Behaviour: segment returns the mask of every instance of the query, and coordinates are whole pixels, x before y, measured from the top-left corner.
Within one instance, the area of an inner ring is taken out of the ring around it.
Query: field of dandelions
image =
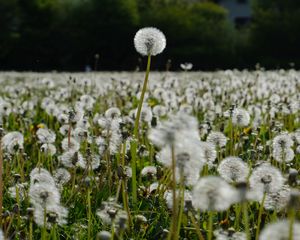
[[[108,240],[113,239],[142,239],[259,240],[300,240],[300,181],[298,174],[300,167],[300,72],[293,70],[266,71],[262,69],[253,71],[241,71],[233,70],[209,72],[189,72],[193,64],[181,64],[182,72],[150,72],[151,57],[163,51],[166,45],[166,40],[160,31],[154,28],[137,31],[134,41],[137,51],[148,58],[146,72],[60,73],[0,73],[0,108],[0,239],[88,239]]]

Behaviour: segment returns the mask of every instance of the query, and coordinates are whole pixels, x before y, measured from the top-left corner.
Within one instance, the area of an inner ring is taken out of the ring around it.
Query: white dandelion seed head
[[[69,147],[69,142],[68,138],[64,138],[61,144],[63,150],[66,151],[71,151],[75,152],[79,151],[80,147],[80,145],[75,139],[71,137],[70,140],[70,145]]]
[[[274,158],[277,162],[290,162],[294,159],[295,155],[295,154],[292,148],[273,148],[273,150],[272,154]]]
[[[46,183],[35,183],[37,184],[30,185],[29,194],[30,201],[36,208],[36,206],[44,208],[48,208],[48,206],[50,206],[55,205],[60,203],[60,194],[58,190],[55,185],[50,184]]]
[[[290,134],[286,133],[281,133],[281,134],[276,136],[273,140],[273,149],[285,149],[289,148],[293,146],[293,141]]]
[[[264,208],[267,210],[275,210],[278,212],[282,210],[287,207],[290,197],[291,190],[289,186],[287,185],[283,185],[279,191],[267,194],[266,197],[264,204]]]
[[[15,131],[14,132],[10,132],[3,136],[2,141],[2,146],[4,150],[8,150],[6,151],[11,154],[15,153],[15,150],[20,148],[23,149],[24,139],[23,135],[19,132]]]
[[[216,240],[246,240],[246,234],[242,232],[236,232],[226,231],[222,229],[219,229],[214,231],[214,234],[216,238]]]
[[[106,109],[105,116],[106,118],[110,119],[119,118],[121,116],[121,112],[119,108],[113,107],[111,109],[110,107],[107,111]]]
[[[183,63],[181,64],[180,65],[180,66],[183,70],[188,71],[192,69],[193,68],[193,64],[191,63]]]
[[[18,191],[18,196],[20,200],[24,200],[27,195],[27,193],[28,183],[16,183],[18,184],[14,184],[16,185],[8,188],[8,192],[11,198],[17,199],[17,193]],[[1,240],[1,237],[0,239]]]
[[[153,111],[152,109],[154,115],[158,117],[165,116],[167,113],[167,108],[165,106],[159,105],[155,105],[157,106],[153,107]]]
[[[168,209],[172,210],[173,208],[173,194],[171,190],[169,190],[164,193],[164,198],[166,202]],[[189,190],[185,190],[184,193],[184,198],[185,206],[186,208],[186,204],[189,200],[189,202],[192,202],[192,198],[193,199],[190,191]],[[176,198],[178,199],[180,196],[180,192],[178,189],[176,192]]]
[[[46,128],[39,128],[36,133],[38,140],[42,143],[54,143],[56,138],[56,136],[54,132],[53,131]]]
[[[192,192],[192,196],[194,200],[193,203],[194,207],[203,211],[210,210],[221,211],[225,210],[229,208],[231,204],[237,202],[238,198],[238,194],[236,190],[224,180],[222,178],[215,176],[207,176],[199,179],[197,183],[195,184]]]
[[[206,142],[207,141],[208,142],[209,142],[213,144],[217,147],[222,148],[220,147],[225,147],[225,146],[227,142],[227,138],[226,137],[223,133],[214,131],[212,131],[208,134]]]
[[[144,56],[150,55],[154,56],[161,53],[165,48],[166,46],[166,40],[165,36],[159,29],[152,27],[147,27],[139,30],[136,34],[134,38],[134,45],[137,52]]]
[[[86,165],[86,161],[80,152],[76,151],[77,152],[71,151],[66,151],[60,156],[58,158],[61,163],[64,167],[68,168],[81,167],[79,168],[85,169]]]
[[[203,150],[201,146],[201,142],[199,140],[191,138],[192,139],[184,138],[174,144],[175,157],[176,165],[176,180],[180,182],[180,173],[182,172],[185,179],[185,183],[188,185],[193,185],[198,179],[201,171],[205,163],[204,155]],[[165,146],[157,155],[158,159],[157,160],[167,167],[172,167],[172,161],[171,146]]]
[[[215,145],[211,144],[213,143],[207,142],[201,142],[201,147],[204,154],[204,158],[206,163],[211,164],[209,165],[213,164],[217,156],[217,152],[215,148]]]
[[[52,156],[56,154],[56,148],[53,144],[49,143],[48,145],[48,143],[44,143],[41,147],[41,151]]]
[[[267,163],[263,163],[263,164],[255,168],[252,173],[249,179],[250,187],[252,189],[256,191],[261,194],[261,196],[265,193],[272,193],[280,190],[284,183],[284,179],[280,170]]]
[[[151,175],[153,176],[157,174],[157,168],[154,166],[147,166],[143,168],[141,172],[141,175],[144,176]]]
[[[46,209],[43,208],[39,206],[35,206],[34,211],[34,220],[38,226],[44,226],[45,222],[44,223],[44,219],[45,209],[46,211],[46,225],[45,227],[49,229],[51,228],[53,224],[57,224],[60,226],[67,224],[68,210],[64,207],[59,204],[54,204],[46,207]]]
[[[33,185],[38,183],[42,184],[45,183],[51,185],[55,185],[54,179],[53,178],[49,171],[45,170],[47,169],[39,168],[35,168],[31,171],[30,176],[30,185]]]
[[[237,108],[233,110],[232,121],[233,125],[239,126],[241,127],[245,127],[249,125],[250,121],[250,115],[245,109]]]
[[[69,182],[71,178],[71,175],[67,169],[63,168],[59,168],[54,172],[54,176],[53,176],[55,181],[57,185],[63,185]]]
[[[274,240],[278,240],[289,239],[290,221],[288,220],[282,220],[266,225],[262,231],[259,237],[259,240],[270,240],[270,239]],[[292,239],[295,240],[300,240],[300,223],[296,222],[293,225],[293,234]]]
[[[225,157],[227,158],[223,159],[219,165],[217,170],[221,177],[230,183],[237,182],[244,182],[246,181],[249,174],[249,168],[247,164],[240,158],[236,157]]]

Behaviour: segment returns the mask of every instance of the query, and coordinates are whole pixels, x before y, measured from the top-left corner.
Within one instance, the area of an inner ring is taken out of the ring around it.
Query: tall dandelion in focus
[[[165,36],[159,29],[152,27],[147,27],[139,30],[136,34],[134,38],[134,44],[136,51],[143,56],[147,56],[148,58],[146,72],[142,90],[141,95],[139,100],[137,112],[134,125],[134,133],[133,131],[134,139],[131,145],[132,160],[131,164],[132,168],[132,181],[133,201],[133,205],[136,206],[137,200],[136,172],[136,156],[137,142],[134,140],[138,139],[139,125],[140,117],[145,94],[147,87],[148,79],[150,71],[151,60],[151,56],[155,56],[160,53],[165,49],[166,45],[166,40]]]
[[[139,118],[140,120],[141,111],[145,93],[147,88],[148,79],[150,70],[151,60],[151,56],[155,56],[160,53],[165,49],[166,45],[166,39],[164,35],[159,29],[152,27],[147,27],[139,30],[136,34],[134,38],[134,45],[136,49],[136,51],[142,55],[143,56],[147,56],[148,58],[145,78],[144,81],[142,91],[139,102],[138,107],[134,128],[134,136],[136,137],[138,136]]]

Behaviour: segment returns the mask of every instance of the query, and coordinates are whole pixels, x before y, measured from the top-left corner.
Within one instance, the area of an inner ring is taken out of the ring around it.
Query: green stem
[[[289,238],[287,239],[292,240],[293,240],[293,234],[294,236],[293,231],[295,229],[293,229],[295,218],[295,209],[292,208],[290,211],[289,218],[290,223],[289,224]]]
[[[3,162],[2,145],[2,140],[0,137],[0,228],[2,225],[2,214],[3,198]]]
[[[184,180],[183,171],[181,171],[180,174],[180,195],[179,195],[180,197],[178,201],[180,204],[179,214],[178,221],[177,230],[177,234],[175,235],[179,236],[180,235],[180,231],[181,223],[184,207],[185,200],[184,199]]]
[[[137,151],[137,144],[136,140],[132,140],[131,143],[131,159],[132,177],[132,203],[135,211],[136,209],[137,211],[137,191],[136,174],[136,167],[137,155],[136,157]]]
[[[88,213],[88,240],[92,239],[91,238],[91,233],[92,223],[91,214],[92,216],[91,209],[91,191],[90,187],[88,187],[87,196]]]
[[[136,139],[138,142],[139,125],[140,117],[143,103],[145,94],[147,87],[148,79],[150,71],[151,60],[151,56],[149,53],[148,57],[146,73],[143,86],[141,95],[138,106],[137,114],[135,120],[133,136],[134,136],[134,140],[131,143],[131,151],[132,157],[131,161],[132,173],[132,200],[134,208],[136,211],[137,203],[137,188],[136,179],[137,181],[136,174],[136,160],[137,160],[136,156],[137,144]]]
[[[29,228],[29,240],[32,240],[33,238],[33,228],[32,217],[30,217]]]
[[[209,211],[209,215],[208,230],[208,240],[212,240],[213,232],[213,211]]]
[[[44,211],[44,223],[42,229],[42,235],[41,239],[44,240],[48,239],[47,238],[46,222],[47,221],[46,212],[47,214],[46,208],[45,206]]]
[[[137,138],[138,138],[139,121],[140,119],[141,111],[144,99],[144,97],[147,87],[148,79],[150,71],[151,60],[151,56],[149,53],[148,57],[146,73],[142,90],[140,99],[139,101],[137,114],[135,119],[134,130],[134,137]]]
[[[177,225],[177,209],[178,211],[177,206],[176,187],[176,167],[175,150],[174,145],[172,145],[171,148],[172,166],[172,200],[173,198],[172,219],[171,226],[168,238],[170,240],[170,239],[175,240],[178,238],[176,229]]]
[[[259,238],[260,226],[262,214],[263,212],[264,204],[266,197],[266,193],[264,193],[262,201],[260,205],[258,217],[257,227],[256,231],[256,235],[255,239],[258,240]]]
[[[249,219],[247,206],[247,202],[245,200],[242,204],[243,214],[244,225],[246,234],[246,238],[247,240],[251,240],[250,230],[249,223]]]
[[[199,225],[198,225],[194,216],[192,212],[189,212],[189,215],[193,226],[195,227],[196,233],[198,237],[198,239],[203,240],[204,240],[204,238],[201,232]]]
[[[125,211],[126,210],[128,218],[129,225],[129,229],[132,226],[130,210],[128,204],[128,197],[127,184],[127,180],[123,177],[121,181],[122,181],[122,198]],[[125,144],[122,144],[122,150],[121,165],[124,170],[125,162],[126,146],[126,142]]]

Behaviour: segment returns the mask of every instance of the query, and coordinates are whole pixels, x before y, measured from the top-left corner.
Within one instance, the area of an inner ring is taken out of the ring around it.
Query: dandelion
[[[242,232],[237,232],[233,230],[235,229],[228,229],[228,231],[222,230],[221,229],[219,230],[214,231],[214,234],[216,238],[216,240],[245,240],[247,239],[246,234]]]
[[[200,141],[195,139],[182,139],[181,142],[176,142],[174,145],[176,164],[175,173],[177,181],[181,181],[179,180],[182,173],[185,178],[185,182],[189,185],[193,185],[198,179],[203,166],[205,162],[204,154],[201,145]],[[171,168],[172,166],[172,159],[171,150],[170,146],[165,146],[158,154],[158,161],[164,165]]]
[[[40,226],[44,226],[49,229],[51,228],[53,224],[56,224],[60,226],[67,224],[68,210],[64,207],[58,204],[53,204],[55,205],[48,205],[46,209],[40,208],[42,207],[36,206],[34,209],[34,219],[37,225]]]
[[[182,63],[181,65],[180,63],[180,67],[185,71],[188,71],[192,69],[193,68],[193,64],[191,63]]]
[[[245,162],[241,159],[237,157],[228,157],[224,159],[223,159],[219,165],[217,170],[221,177],[225,179],[226,181],[230,183],[235,182],[244,182],[246,181],[249,174],[249,168]]]
[[[136,51],[140,53],[141,55],[146,56],[150,55],[154,56],[161,53],[165,48],[166,46],[166,39],[164,35],[161,31],[156,28],[152,27],[146,27],[148,28],[143,28],[139,30],[136,34],[134,38],[134,45],[136,49]]]
[[[157,173],[157,168],[154,166],[147,166],[143,168],[141,172],[141,176],[146,176],[150,175],[151,176],[155,176]]]
[[[60,195],[55,185],[44,183],[36,183],[32,185],[31,184],[29,191],[30,202],[35,206],[40,206],[44,208],[47,208],[52,205],[56,205],[59,204],[60,200]]]
[[[36,133],[37,137],[41,143],[54,143],[55,141],[56,136],[54,132],[48,129],[44,128],[39,128]]]
[[[172,210],[173,208],[173,195],[172,191],[166,191],[164,194],[164,198],[166,202],[168,209]],[[191,203],[193,200],[191,193],[189,190],[185,190],[184,193],[184,207],[187,208],[187,206],[191,205]],[[178,191],[176,191],[177,199],[178,199],[180,192]]]
[[[237,108],[233,110],[232,119],[232,123],[237,126],[244,127],[248,126],[250,122],[250,117],[249,113],[245,110],[240,108]]]
[[[270,164],[265,163],[261,165],[254,169],[249,179],[250,187],[251,188],[261,194],[268,193],[273,193],[279,191],[283,185],[284,181],[284,179],[281,172],[276,168],[270,165]]]
[[[66,151],[68,152],[64,152],[60,157],[59,155],[59,160],[63,165],[64,166],[68,168],[72,168],[79,167],[83,169],[87,168],[86,167],[86,161],[80,152]]]
[[[273,141],[273,156],[276,161],[281,162],[290,162],[293,160],[294,156],[294,152],[291,147],[292,147],[293,143],[291,136],[286,133],[282,133],[274,138]]]
[[[23,149],[24,139],[23,135],[19,132],[15,131],[13,132],[7,133],[7,134],[3,136],[2,141],[2,145],[3,149],[8,151],[8,153],[13,154],[19,149]]]
[[[226,136],[223,133],[219,132],[211,131],[208,135],[206,141],[211,143],[215,145],[216,147],[220,148],[225,147],[227,140]]]
[[[28,183],[17,183],[16,185],[9,188],[8,187],[8,192],[11,198],[16,199],[24,200],[27,195],[27,193]]]
[[[51,156],[55,155],[56,153],[56,147],[52,144],[48,144],[46,143],[42,145],[40,149],[41,149],[41,151]]]
[[[221,178],[216,176],[207,176],[199,179],[194,186],[192,193],[193,204],[195,208],[199,209],[203,211],[220,211],[227,210],[231,205],[237,201],[237,191],[231,186]]]
[[[67,170],[63,168],[60,168],[55,171],[54,176],[53,176],[55,181],[58,186],[61,186],[69,182],[71,178],[71,175],[68,170]]]
[[[264,204],[264,208],[267,210],[275,210],[278,212],[282,210],[287,207],[290,198],[290,194],[291,190],[288,185],[283,185],[279,191],[267,194],[266,197]]]
[[[121,116],[121,112],[120,109],[119,109],[115,107],[111,107],[113,108],[108,108],[110,109],[106,110],[105,115],[106,118],[111,119],[119,118]]]
[[[201,148],[203,149],[205,162],[210,166],[213,166],[214,162],[217,157],[217,153],[215,147],[216,146],[211,143],[207,142],[201,142]]]
[[[159,105],[155,105],[157,106],[153,107],[153,111],[152,109],[154,116],[161,117],[166,115],[167,114],[167,110],[165,106]]]
[[[102,231],[97,234],[97,239],[100,240],[110,240],[111,238],[111,233],[107,231]]]
[[[267,225],[262,231],[259,237],[259,240],[271,240],[269,239],[276,240],[291,239],[296,240],[300,240],[300,223],[296,222],[293,224],[292,229],[293,234],[290,239],[289,237],[290,229],[290,222],[287,220],[281,220]]]
[[[31,171],[30,176],[30,185],[33,185],[37,183],[43,184],[44,183],[52,185],[55,185],[54,179],[53,178],[49,172],[45,169],[41,168],[35,168]]]
[[[70,151],[75,152],[79,151],[80,145],[75,139],[71,137],[70,139],[66,138],[64,138],[61,144],[63,150],[66,151]],[[70,145],[69,143],[70,141]]]

